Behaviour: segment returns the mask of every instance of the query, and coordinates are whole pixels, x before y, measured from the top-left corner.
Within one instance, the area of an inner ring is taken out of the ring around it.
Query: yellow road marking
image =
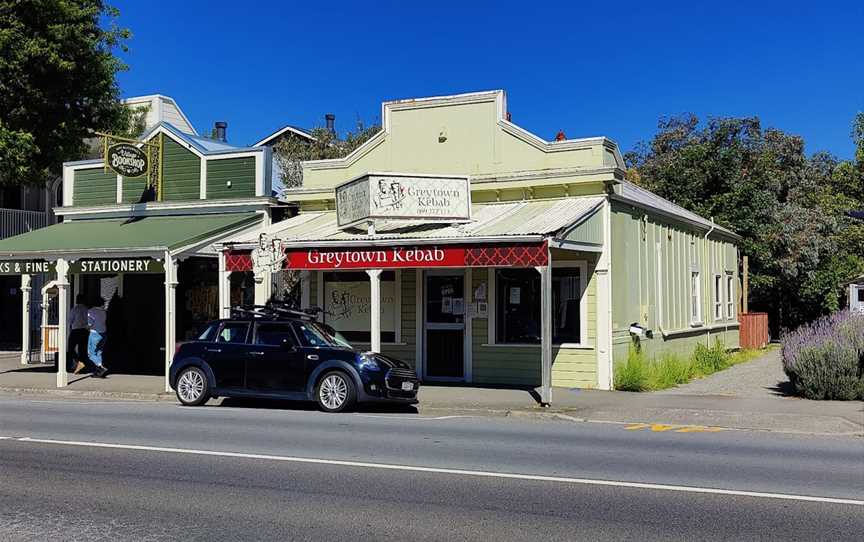
[[[713,432],[723,431],[723,428],[693,425],[680,425],[658,424],[638,423],[636,424],[630,424],[625,426],[625,429],[631,431],[639,431],[645,429],[650,429],[651,432],[666,432],[670,431],[678,433],[690,433]]]

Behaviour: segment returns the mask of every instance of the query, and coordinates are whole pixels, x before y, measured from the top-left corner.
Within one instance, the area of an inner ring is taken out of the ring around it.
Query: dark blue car
[[[375,353],[357,351],[329,327],[309,318],[251,313],[240,317],[212,322],[197,340],[182,344],[177,350],[170,369],[169,382],[182,405],[200,406],[213,397],[249,397],[315,401],[323,411],[340,412],[351,408],[358,402],[397,402],[405,404],[416,404],[419,382],[415,371],[405,362]]]

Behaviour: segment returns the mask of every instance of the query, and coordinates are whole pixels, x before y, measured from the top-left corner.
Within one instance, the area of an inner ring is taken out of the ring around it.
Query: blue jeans
[[[88,346],[87,351],[89,359],[98,367],[102,367],[102,349],[99,345],[103,338],[103,335],[93,330],[90,330],[88,340]]]

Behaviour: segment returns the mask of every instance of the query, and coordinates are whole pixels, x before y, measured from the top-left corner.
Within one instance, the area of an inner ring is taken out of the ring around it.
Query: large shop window
[[[371,291],[370,278],[364,270],[359,272],[323,272],[324,285],[323,292],[324,321],[338,331],[350,342],[366,343],[371,342]],[[397,281],[395,271],[384,271],[381,275],[381,340],[385,343],[396,343],[397,304],[396,299]]]
[[[541,340],[541,281],[539,273],[533,269],[497,269],[496,274],[496,344],[539,344]],[[583,268],[578,266],[572,267],[555,267],[552,271],[552,336],[554,344],[582,344],[585,338],[583,334],[583,303],[585,303],[585,280]]]

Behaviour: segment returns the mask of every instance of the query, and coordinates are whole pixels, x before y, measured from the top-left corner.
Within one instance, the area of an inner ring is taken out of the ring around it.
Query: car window
[[[239,322],[228,322],[223,324],[218,336],[216,342],[221,343],[245,343],[249,327],[249,323]]]
[[[308,323],[297,324],[296,327],[302,340],[306,346],[317,347],[323,347],[342,346],[322,328],[317,323],[307,322]]]
[[[256,329],[255,344],[278,346],[286,343],[290,345],[295,345],[295,340],[293,332],[290,325],[285,323],[258,323]]]
[[[209,325],[199,336],[197,339],[199,341],[208,342],[212,342],[216,337],[219,326],[219,322],[214,322]]]

